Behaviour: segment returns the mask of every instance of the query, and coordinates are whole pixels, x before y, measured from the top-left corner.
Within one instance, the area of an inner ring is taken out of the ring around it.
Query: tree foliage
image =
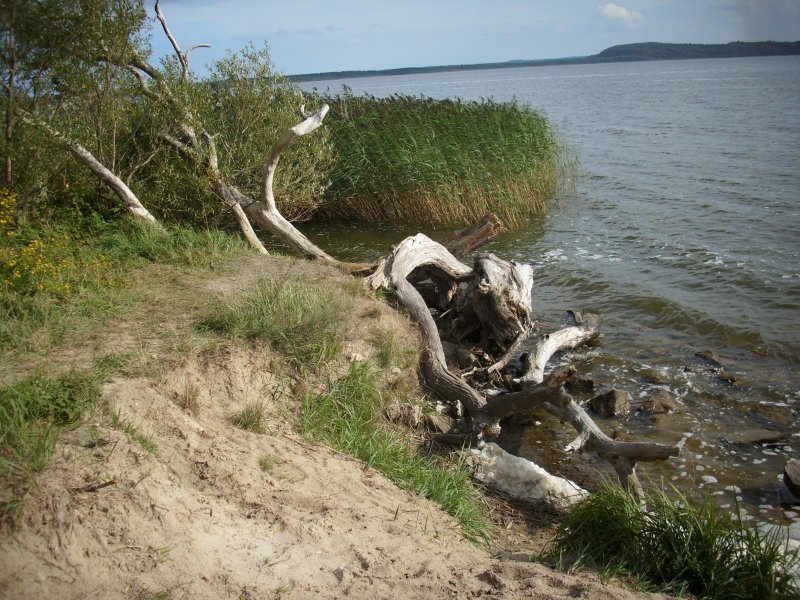
[[[21,213],[46,215],[67,207],[82,214],[98,214],[106,219],[121,209],[117,199],[83,166],[75,162],[52,136],[22,124],[22,115],[30,115],[87,149],[105,166],[127,183],[151,211],[164,220],[208,224],[227,218],[227,209],[214,194],[203,168],[163,144],[160,135],[175,123],[189,120],[215,137],[223,176],[246,192],[259,185],[265,157],[278,133],[297,123],[302,97],[299,88],[275,72],[266,47],[260,50],[250,46],[213,64],[208,80],[199,80],[190,73],[185,78],[177,58],[165,59],[156,70],[169,91],[168,98],[161,94],[149,94],[133,64],[149,63],[148,21],[142,0],[0,0],[0,34],[3,92],[1,109],[6,125],[0,147],[3,169],[0,185],[16,195]],[[297,219],[311,215],[326,185],[324,172],[332,154],[326,134],[302,145],[283,162],[275,187],[287,217]]]

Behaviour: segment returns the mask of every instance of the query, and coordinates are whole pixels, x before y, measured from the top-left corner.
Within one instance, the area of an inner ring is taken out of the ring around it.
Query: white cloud
[[[612,3],[607,3],[599,7],[601,12],[607,17],[612,20],[620,21],[631,27],[633,27],[645,23],[645,18],[640,12],[629,10],[619,5]]]

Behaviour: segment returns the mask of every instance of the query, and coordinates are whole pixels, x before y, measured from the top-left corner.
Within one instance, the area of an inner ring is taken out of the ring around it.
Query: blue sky
[[[800,0],[619,0],[613,3],[594,0],[185,0],[162,0],[162,7],[172,31],[182,48],[198,43],[210,43],[213,48],[198,50],[192,57],[192,67],[202,76],[205,64],[252,41],[259,46],[268,41],[275,66],[285,74],[488,62],[590,55],[617,44],[647,41],[686,43],[725,43],[731,41],[800,41]],[[156,57],[171,51],[160,29],[154,29],[152,44]],[[146,0],[151,14],[155,0]]]

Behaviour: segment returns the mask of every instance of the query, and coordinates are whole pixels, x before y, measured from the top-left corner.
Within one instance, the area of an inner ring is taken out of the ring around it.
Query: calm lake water
[[[642,469],[648,478],[673,482],[685,489],[707,489],[720,496],[720,503],[739,504],[762,521],[791,522],[799,538],[798,508],[780,507],[780,479],[786,459],[800,456],[800,141],[800,56],[556,66],[398,76],[306,83],[302,87],[337,93],[345,82],[354,92],[386,96],[397,93],[446,98],[513,100],[530,105],[547,115],[581,163],[575,187],[552,205],[549,214],[494,242],[487,250],[535,266],[535,316],[542,331],[559,327],[566,309],[577,308],[599,313],[603,319],[601,344],[568,357],[604,385],[624,388],[638,401],[659,388],[670,390],[684,405],[678,414],[654,422],[644,414],[602,424],[624,437],[675,442],[687,436],[685,456]],[[374,257],[410,231],[389,228],[360,231],[344,227],[311,231],[326,249],[343,258]],[[554,461],[552,448],[570,438],[568,430],[549,438],[544,427],[530,427],[515,449],[530,458]],[[732,435],[758,427],[786,431],[786,437],[776,444],[734,444]],[[694,355],[703,349],[715,352],[736,383],[724,382],[710,364]],[[560,461],[567,472],[573,458]]]

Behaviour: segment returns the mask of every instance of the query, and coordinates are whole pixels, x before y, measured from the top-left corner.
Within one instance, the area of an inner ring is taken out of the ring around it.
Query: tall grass
[[[91,407],[100,396],[99,386],[100,370],[81,371],[72,371],[56,377],[48,377],[39,373],[0,389],[0,523],[13,519],[25,496],[34,484],[36,474],[42,471],[47,465],[59,432],[62,428],[76,425],[80,422],[85,411]]]
[[[298,281],[270,280],[265,279],[258,282],[254,290],[230,301],[220,303],[201,321],[201,327],[235,338],[246,338],[270,345],[297,367],[316,366],[335,358],[341,349],[340,338],[348,311],[352,305],[352,297],[332,286],[312,284]]]
[[[325,392],[318,396],[309,395],[302,404],[300,429],[304,434],[321,440],[342,451],[356,456],[403,488],[439,503],[442,508],[461,523],[465,537],[474,541],[485,541],[489,530],[489,522],[477,491],[470,482],[470,470],[462,461],[449,467],[433,458],[421,457],[408,442],[381,425],[380,411],[381,400],[376,375],[367,363],[353,363],[346,375],[331,384]]]
[[[635,495],[616,487],[607,486],[571,509],[552,544],[551,552],[563,566],[568,560],[574,565],[585,563],[598,566],[610,574],[631,574],[663,591],[681,594],[690,593],[705,599],[787,599],[800,597],[800,589],[796,579],[800,565],[797,552],[789,550],[785,539],[775,530],[768,532],[749,526],[731,513],[717,508],[709,496],[699,504],[677,492],[651,491],[646,498],[646,510]]]
[[[324,217],[366,221],[412,221],[420,223],[460,224],[475,221],[491,209],[509,226],[517,225],[530,215],[544,212],[546,200],[554,193],[558,182],[561,145],[546,118],[526,106],[511,102],[444,100],[398,95],[382,98],[344,94],[331,99],[331,115],[326,121],[336,155],[326,202],[320,210]]]
[[[86,325],[113,316],[127,300],[125,290],[133,285],[136,271],[153,263],[210,268],[234,256],[249,253],[247,246],[236,237],[220,231],[198,231],[183,227],[173,227],[164,232],[126,220],[77,226],[62,222],[47,226],[35,226],[11,221],[0,223],[0,350],[33,350],[34,346],[45,348],[60,343]]]

